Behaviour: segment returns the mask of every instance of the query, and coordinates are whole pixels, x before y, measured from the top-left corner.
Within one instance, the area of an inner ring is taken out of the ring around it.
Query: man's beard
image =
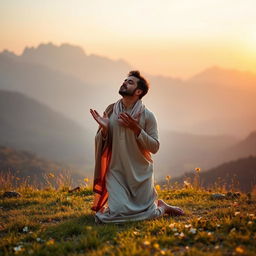
[[[136,88],[133,90],[127,90],[126,87],[124,91],[123,92],[122,87],[121,85],[119,92],[120,95],[124,97],[125,96],[133,96],[137,88]]]

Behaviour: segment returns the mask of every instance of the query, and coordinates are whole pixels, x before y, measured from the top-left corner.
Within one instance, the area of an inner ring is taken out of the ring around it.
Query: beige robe
[[[95,222],[112,223],[117,223],[131,221],[150,219],[162,216],[164,214],[164,210],[156,205],[157,193],[154,187],[154,183],[153,162],[149,153],[156,153],[159,148],[157,125],[156,119],[152,113],[146,107],[141,115],[139,123],[142,128],[138,138],[131,129],[123,127],[119,124],[115,115],[111,114],[110,118],[109,135],[112,141],[112,153],[111,158],[106,176],[106,186],[108,193],[108,199],[107,206],[104,211],[98,211],[95,216]],[[96,134],[96,140],[104,140],[100,131]],[[132,109],[127,109],[126,112],[129,113]]]

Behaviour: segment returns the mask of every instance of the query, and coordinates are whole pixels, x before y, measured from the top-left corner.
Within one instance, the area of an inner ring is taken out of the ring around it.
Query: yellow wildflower
[[[244,249],[240,246],[236,247],[235,251],[240,254],[243,254],[244,253]]]
[[[48,245],[52,245],[56,242],[55,241],[54,239],[50,239],[46,242],[46,245],[50,246]]]
[[[155,185],[156,190],[158,191],[162,190],[161,189],[160,185]]]
[[[48,176],[50,178],[54,178],[56,176],[52,173],[49,173]]]
[[[150,242],[146,240],[142,243],[143,247],[149,247],[150,246]]]
[[[171,176],[167,175],[166,178],[166,179],[168,182],[171,178]]]
[[[153,246],[154,249],[159,250],[160,247],[158,243],[154,243]]]
[[[84,178],[84,182],[86,183],[90,181],[89,180],[88,178]]]
[[[201,169],[197,167],[196,169],[195,167],[195,171],[198,173],[199,173]]]
[[[85,226],[85,228],[86,230],[91,231],[92,230],[92,226]]]

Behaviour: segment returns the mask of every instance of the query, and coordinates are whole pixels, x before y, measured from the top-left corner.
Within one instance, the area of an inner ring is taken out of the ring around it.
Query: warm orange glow
[[[26,46],[36,46],[41,43],[53,42],[54,44],[69,43],[82,46],[87,54],[99,54],[114,59],[125,59],[134,66],[147,73],[158,74],[187,78],[207,67],[217,65],[228,68],[256,71],[256,37],[255,28],[256,18],[255,13],[256,5],[254,1],[205,1],[201,0],[193,1],[173,1],[163,0],[159,2],[151,0],[145,1],[138,1],[132,0],[128,2],[115,0],[103,1],[89,1],[77,0],[73,2],[62,0],[53,2],[48,0],[41,2],[27,0],[18,2],[4,1],[1,5],[0,13],[1,17],[0,29],[1,33],[0,50],[7,49],[20,54]]]

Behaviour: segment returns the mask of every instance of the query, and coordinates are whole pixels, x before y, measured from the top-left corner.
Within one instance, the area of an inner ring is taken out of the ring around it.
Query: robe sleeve
[[[154,154],[159,150],[160,142],[159,144],[158,135],[157,122],[152,112],[149,112],[149,113],[146,118],[145,123],[145,129],[141,129],[141,130],[140,134],[136,137],[137,140],[143,148],[143,149],[148,151]]]

